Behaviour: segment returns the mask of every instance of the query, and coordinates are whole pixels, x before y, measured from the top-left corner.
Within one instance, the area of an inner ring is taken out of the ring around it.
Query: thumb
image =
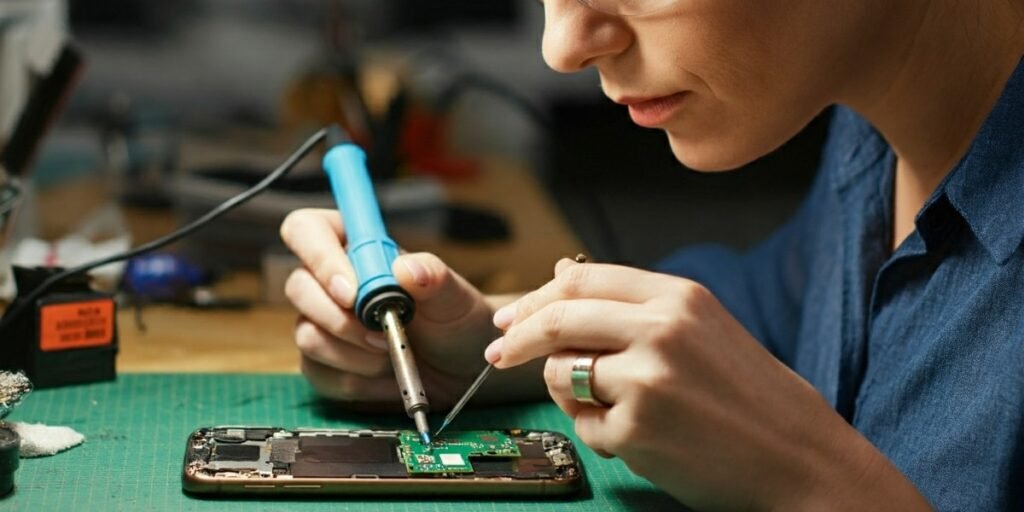
[[[416,303],[417,314],[433,322],[446,323],[465,317],[483,300],[481,293],[451,269],[435,255],[430,253],[411,253],[398,256],[392,266],[392,270],[399,285],[409,293]]]

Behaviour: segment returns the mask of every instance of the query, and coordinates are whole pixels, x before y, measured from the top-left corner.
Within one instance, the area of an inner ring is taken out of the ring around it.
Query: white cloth
[[[69,427],[15,422],[10,422],[9,426],[18,433],[21,439],[20,450],[20,457],[25,458],[50,456],[83,443],[85,439],[84,435]]]

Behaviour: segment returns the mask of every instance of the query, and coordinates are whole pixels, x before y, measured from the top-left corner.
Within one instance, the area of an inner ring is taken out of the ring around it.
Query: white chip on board
[[[442,465],[449,466],[464,466],[465,464],[463,457],[459,454],[455,453],[443,453],[445,454],[440,454],[440,458]]]

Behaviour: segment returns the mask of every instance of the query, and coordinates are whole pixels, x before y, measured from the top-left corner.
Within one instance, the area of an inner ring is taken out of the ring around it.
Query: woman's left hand
[[[561,260],[551,282],[495,313],[495,324],[506,333],[487,348],[486,358],[501,370],[547,356],[544,375],[549,392],[560,408],[574,419],[578,437],[597,452],[618,456],[635,472],[696,509],[775,508],[795,510],[818,506],[829,509],[862,503],[860,484],[875,482],[877,476],[909,487],[911,501],[889,501],[885,506],[923,504],[912,485],[873,446],[843,420],[811,385],[776,359],[733,318],[707,289],[692,281],[626,267]],[[600,353],[593,366],[592,392],[606,407],[583,404],[573,397],[570,376],[574,361],[580,354]]]

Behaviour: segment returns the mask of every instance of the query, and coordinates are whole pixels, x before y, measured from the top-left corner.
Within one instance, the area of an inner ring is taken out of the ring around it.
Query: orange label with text
[[[40,314],[40,348],[44,351],[54,351],[110,345],[114,337],[114,302],[110,298],[84,302],[48,305],[42,307]]]

